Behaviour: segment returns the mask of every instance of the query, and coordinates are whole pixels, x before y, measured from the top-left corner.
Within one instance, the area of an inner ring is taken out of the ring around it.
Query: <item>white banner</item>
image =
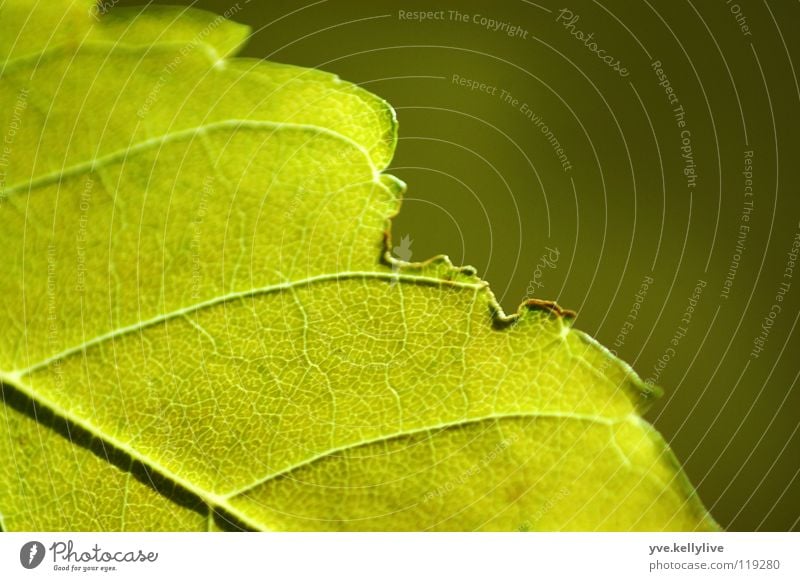
[[[216,533],[0,533],[0,580],[75,579],[110,580],[173,579],[177,576],[197,575],[198,579],[236,580],[248,578],[291,580],[317,579],[376,580],[480,579],[503,580],[576,578],[625,580],[660,579],[744,579],[799,580],[800,533],[718,533],[714,534],[656,533],[371,533]]]

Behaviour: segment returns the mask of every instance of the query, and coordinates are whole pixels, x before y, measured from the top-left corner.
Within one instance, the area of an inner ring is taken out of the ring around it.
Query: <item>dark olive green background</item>
[[[796,326],[800,309],[800,269],[796,273],[759,358],[750,357],[753,341],[773,303],[800,220],[799,146],[800,90],[792,62],[800,63],[800,4],[791,1],[659,0],[552,3],[548,1],[454,2],[324,0],[313,2],[207,0],[191,4],[219,12],[231,10],[254,31],[245,55],[332,71],[384,97],[397,109],[401,138],[391,172],[409,183],[406,201],[393,226],[395,243],[407,234],[414,261],[440,253],[477,267],[509,312],[539,283],[533,294],[579,312],[575,325],[615,350],[645,378],[654,378],[654,366],[670,345],[698,279],[707,282],[689,326],[657,380],[666,393],[647,416],[667,438],[711,512],[725,528],[736,530],[797,530],[800,513],[800,440],[798,436],[800,348]],[[650,65],[659,59],[685,111],[698,175],[696,188],[690,189],[682,172],[681,138],[666,95]],[[728,299],[720,295],[736,246],[744,203],[744,150],[753,150],[754,203],[745,246]],[[625,79],[602,62],[555,20],[562,7],[581,17],[575,24],[631,72]],[[543,133],[519,111],[523,102],[540,115],[564,148],[573,169],[565,172]],[[645,277],[653,279],[635,323],[623,342],[615,342]],[[528,38],[511,37],[472,22],[477,14],[526,29]],[[399,11],[445,10],[445,20],[420,23],[399,18]],[[499,88],[493,96],[453,83],[453,74]],[[535,269],[547,246],[559,250],[554,266]],[[750,35],[742,33],[733,11],[745,16]],[[499,98],[503,88],[519,101],[516,107]],[[467,23],[450,19],[449,9],[468,15]]]

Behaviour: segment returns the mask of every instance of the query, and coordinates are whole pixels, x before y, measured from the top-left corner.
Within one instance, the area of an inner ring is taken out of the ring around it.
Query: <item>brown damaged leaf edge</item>
[[[554,301],[532,298],[523,301],[515,313],[506,314],[497,300],[488,282],[478,277],[476,269],[471,266],[455,266],[447,255],[438,255],[421,262],[406,262],[392,256],[391,220],[398,215],[406,187],[405,183],[394,177],[383,174],[381,175],[391,179],[398,197],[398,204],[394,212],[387,219],[380,255],[380,263],[403,271],[423,272],[433,267],[444,267],[446,272],[439,284],[444,286],[460,277],[464,277],[468,282],[483,286],[487,293],[488,307],[491,317],[491,325],[494,330],[501,331],[511,328],[522,319],[527,312],[541,312],[571,328],[577,316],[575,311],[560,306]],[[627,378],[640,394],[635,406],[642,414],[651,406],[652,402],[663,395],[663,389],[659,386],[644,381],[628,363],[618,357],[602,344],[584,332],[575,330],[579,337],[585,342],[605,352],[608,356],[616,359],[626,372]],[[673,466],[680,467],[678,459],[667,446]],[[680,469],[688,490],[693,490],[689,480]]]
[[[469,283],[482,286],[487,293],[488,307],[490,313],[492,329],[501,331],[511,328],[523,318],[527,312],[541,312],[571,328],[577,316],[575,311],[561,307],[554,301],[532,298],[523,301],[515,313],[506,314],[497,300],[488,282],[479,277],[475,268],[469,265],[455,266],[447,255],[438,255],[421,262],[407,262],[392,256],[392,219],[399,214],[403,196],[406,190],[406,184],[394,176],[381,172],[381,177],[390,183],[385,185],[393,190],[397,197],[397,204],[393,213],[387,216],[379,257],[380,263],[400,271],[423,272],[432,268],[445,270],[439,274],[441,281],[435,284],[446,286],[462,277]],[[606,353],[608,357],[616,359],[626,372],[627,378],[636,389],[639,397],[635,403],[637,409],[643,414],[654,401],[663,395],[663,389],[656,385],[643,381],[633,368],[602,344],[589,335],[579,330],[574,330],[582,340]],[[680,468],[678,459],[667,445],[666,449],[673,465]],[[681,468],[680,472],[686,490],[695,492]],[[397,123],[395,118],[394,131],[397,132]]]
[[[405,262],[392,256],[391,219],[399,214],[399,203],[398,208],[392,215],[387,218],[388,224],[383,233],[383,244],[380,255],[382,264],[407,271],[424,271],[432,267],[443,266],[447,271],[444,276],[450,275],[442,283],[462,277],[466,278],[471,283],[484,286],[489,293],[489,308],[492,315],[492,326],[499,330],[512,326],[527,311],[542,311],[571,325],[577,315],[575,311],[561,307],[554,301],[533,298],[527,299],[521,303],[516,313],[506,314],[491,291],[489,283],[479,277],[475,268],[469,265],[455,266],[447,255],[438,255],[421,262]]]

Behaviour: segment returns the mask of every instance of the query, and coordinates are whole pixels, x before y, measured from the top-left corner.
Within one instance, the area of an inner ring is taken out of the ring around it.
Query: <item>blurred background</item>
[[[797,2],[664,0],[539,2],[335,0],[291,1],[169,1],[232,15],[254,29],[244,55],[332,71],[382,96],[396,108],[401,137],[390,172],[409,184],[401,214],[393,222],[394,244],[407,237],[402,256],[417,261],[444,252],[457,264],[472,264],[487,281],[508,313],[527,297],[553,300],[579,313],[575,326],[595,337],[666,393],[646,415],[670,443],[715,519],[730,530],[800,530],[799,362],[800,270],[796,262],[800,245],[800,89],[794,63],[800,63],[800,6]]]

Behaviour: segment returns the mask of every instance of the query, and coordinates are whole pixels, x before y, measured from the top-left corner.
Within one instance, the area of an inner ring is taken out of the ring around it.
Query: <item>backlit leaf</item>
[[[629,367],[571,325],[571,314],[550,303],[529,300],[516,315],[503,315],[487,285],[468,267],[454,267],[445,256],[414,264],[390,257],[389,220],[398,210],[403,184],[385,173],[397,139],[394,112],[383,100],[326,72],[233,57],[248,35],[247,28],[203,11],[168,8],[97,12],[90,1],[10,1],[0,7],[0,127],[6,134],[0,169],[0,298],[0,370],[4,399],[0,441],[0,512],[5,530],[210,530],[231,525],[270,530],[383,530],[716,529],[662,438],[638,415],[654,394]]]

